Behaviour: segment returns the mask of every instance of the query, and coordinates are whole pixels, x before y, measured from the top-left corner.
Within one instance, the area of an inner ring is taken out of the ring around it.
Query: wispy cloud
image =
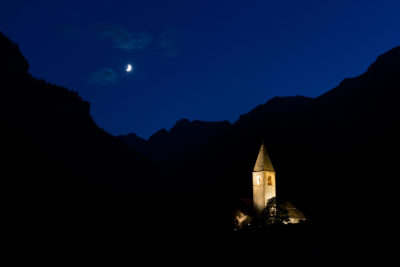
[[[179,49],[177,45],[177,40],[176,36],[179,29],[171,25],[168,29],[163,32],[160,36],[159,47],[164,50],[163,51],[163,56],[168,58],[177,56]]]
[[[115,71],[113,69],[109,68],[102,68],[90,74],[87,80],[89,84],[94,85],[105,85],[115,83],[117,80],[117,75]]]
[[[115,48],[127,51],[136,50],[141,50],[146,48],[153,40],[153,36],[149,33],[144,32],[138,33],[132,33],[126,28],[122,26],[116,25],[104,25],[99,27],[96,32],[101,39],[105,39],[110,40],[113,44]]]

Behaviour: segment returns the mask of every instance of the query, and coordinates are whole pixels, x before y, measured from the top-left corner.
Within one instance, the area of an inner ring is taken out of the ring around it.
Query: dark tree
[[[262,224],[267,226],[270,225],[281,225],[289,222],[290,221],[287,209],[281,206],[277,205],[276,197],[270,199],[269,200],[263,213],[261,217],[261,220]]]

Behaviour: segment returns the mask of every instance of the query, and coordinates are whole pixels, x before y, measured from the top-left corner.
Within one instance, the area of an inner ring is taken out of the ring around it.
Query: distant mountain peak
[[[189,119],[184,118],[179,120],[175,123],[175,124],[170,130],[170,132],[173,132],[180,129],[190,126],[193,123],[188,120]]]
[[[162,128],[151,136],[150,135],[149,141],[153,139],[155,139],[166,136],[167,134],[168,136],[168,131],[166,129]]]

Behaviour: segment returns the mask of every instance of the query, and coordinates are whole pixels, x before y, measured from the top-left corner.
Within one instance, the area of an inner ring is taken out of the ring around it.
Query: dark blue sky
[[[18,44],[30,63],[30,72],[35,76],[79,92],[82,97],[91,103],[91,113],[98,125],[114,135],[134,132],[146,138],[161,128],[170,129],[178,119],[221,120],[235,121],[239,115],[245,113],[274,96],[302,95],[317,96],[336,86],[343,78],[356,76],[365,71],[378,55],[400,44],[400,0],[360,1],[343,0],[327,1],[284,1],[189,0],[183,1],[146,0],[142,1],[82,1],[22,1],[14,0],[0,3],[0,30]],[[128,63],[134,64],[134,70],[131,74],[123,71]]]

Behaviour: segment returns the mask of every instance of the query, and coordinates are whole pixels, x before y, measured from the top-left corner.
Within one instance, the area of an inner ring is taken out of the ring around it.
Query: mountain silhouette
[[[2,179],[10,183],[9,190],[14,213],[29,217],[38,222],[50,218],[57,220],[61,218],[69,220],[79,217],[93,220],[102,214],[118,214],[117,210],[126,210],[126,206],[132,206],[132,198],[146,186],[146,173],[151,168],[155,174],[157,169],[149,160],[97,126],[90,115],[90,105],[75,92],[33,77],[28,72],[29,65],[15,44],[0,32],[0,77],[2,129],[1,147],[2,159]]]
[[[164,175],[177,184],[195,191],[204,192],[228,206],[241,196],[251,197],[251,172],[262,138],[265,142],[277,172],[277,185],[278,195],[290,200],[317,222],[339,223],[343,221],[357,223],[361,214],[366,214],[374,209],[384,209],[392,207],[394,192],[388,193],[394,188],[395,158],[399,132],[397,128],[399,113],[400,63],[400,47],[396,47],[381,56],[360,76],[343,80],[338,86],[318,97],[312,98],[300,96],[290,97],[276,97],[244,114],[232,125],[226,124],[217,131],[211,131],[212,126],[206,122],[202,122],[204,126],[210,127],[208,136],[200,134],[194,126],[195,122],[184,121],[177,124],[182,135],[177,135],[174,130],[169,131],[161,130],[147,141],[142,139],[138,142],[136,137],[120,136],[119,138],[132,147],[169,166],[176,166],[167,170]],[[154,148],[158,146],[164,150],[162,156],[153,154]],[[377,198],[382,199],[386,204],[383,208]],[[176,160],[175,154],[187,155]],[[374,221],[380,220],[372,216],[369,220]],[[232,199],[229,203],[225,199]],[[162,141],[156,144],[157,139]]]
[[[226,121],[216,122],[208,122],[196,120],[192,122],[186,119],[181,119],[168,131],[164,129],[160,130],[151,136],[147,141],[134,134],[122,135],[117,137],[122,141],[137,151],[138,151],[150,158],[165,168],[180,161],[184,158],[188,157],[190,153],[196,153],[211,140],[226,132],[231,126],[230,122]]]
[[[162,129],[146,140],[132,134],[114,137],[97,126],[90,115],[90,105],[75,92],[33,77],[28,73],[29,65],[15,44],[0,32],[0,76],[2,131],[3,179],[11,184],[9,189],[12,211],[42,222],[47,219],[72,225],[77,218],[82,221],[89,220],[91,225],[101,222],[123,222],[132,228],[145,229],[165,228],[182,229],[230,229],[232,212],[239,197],[251,197],[251,174],[261,142],[265,143],[277,174],[277,195],[292,202],[318,225],[336,226],[342,223],[380,222],[383,218],[376,212],[389,214],[395,207],[398,139],[400,72],[400,47],[396,47],[377,58],[364,74],[354,78],[346,79],[333,89],[316,98],[298,96],[273,98],[243,115],[233,124],[227,121],[211,122],[181,120],[169,131]]]

